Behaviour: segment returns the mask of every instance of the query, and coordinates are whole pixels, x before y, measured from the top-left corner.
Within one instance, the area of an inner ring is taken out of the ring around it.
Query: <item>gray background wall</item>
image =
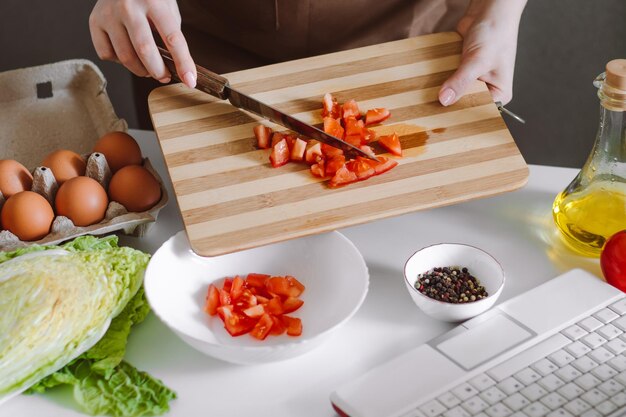
[[[521,25],[513,100],[508,107],[526,119],[525,125],[506,119],[519,147],[529,163],[564,166],[580,167],[590,151],[597,126],[598,103],[592,81],[608,60],[619,57],[626,58],[626,0],[529,0]],[[117,113],[128,121],[131,127],[136,127],[138,123],[133,100],[130,73],[117,64],[99,61],[92,47],[87,22],[94,1],[78,0],[0,0],[0,71],[75,58],[90,58],[102,69],[108,81],[108,91]]]

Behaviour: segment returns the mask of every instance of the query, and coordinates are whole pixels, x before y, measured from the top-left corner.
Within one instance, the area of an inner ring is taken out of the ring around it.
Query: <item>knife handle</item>
[[[213,96],[223,100],[228,99],[229,93],[229,80],[203,67],[196,65],[197,75],[197,83],[196,88]],[[158,47],[159,51],[164,60],[165,65],[169,70],[173,79],[182,82],[181,78],[176,71],[175,63],[169,51],[159,46]]]

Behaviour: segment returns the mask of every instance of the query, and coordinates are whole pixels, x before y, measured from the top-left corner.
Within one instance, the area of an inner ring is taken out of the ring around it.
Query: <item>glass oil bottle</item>
[[[583,167],[576,177],[556,198],[553,205],[553,217],[566,244],[577,253],[587,256],[598,257],[606,240],[615,233],[626,228],[626,58],[609,62],[606,67],[606,72],[597,77],[593,84],[598,88],[598,95],[601,104],[599,129],[592,151]]]

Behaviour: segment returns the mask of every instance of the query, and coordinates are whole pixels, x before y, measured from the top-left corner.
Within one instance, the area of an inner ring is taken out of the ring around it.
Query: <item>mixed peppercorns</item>
[[[471,275],[467,268],[449,267],[438,267],[419,275],[415,284],[415,288],[423,294],[433,299],[446,302],[455,303],[467,303],[479,300],[487,297],[488,293],[477,278]]]

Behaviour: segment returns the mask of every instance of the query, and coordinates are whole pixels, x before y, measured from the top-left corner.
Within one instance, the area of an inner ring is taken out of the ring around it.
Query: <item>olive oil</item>
[[[606,72],[597,77],[593,84],[598,88],[598,96],[600,100],[600,118],[598,132],[591,152],[585,164],[574,180],[556,198],[553,205],[553,217],[565,243],[577,253],[587,256],[599,257],[605,243],[613,234],[626,229],[626,60],[618,59],[607,63]]]
[[[626,183],[621,184],[597,182],[578,193],[571,194],[564,191],[557,196],[553,206],[553,214],[555,222],[562,233],[564,240],[572,250],[586,256],[599,256],[605,241],[617,232],[626,228]]]

